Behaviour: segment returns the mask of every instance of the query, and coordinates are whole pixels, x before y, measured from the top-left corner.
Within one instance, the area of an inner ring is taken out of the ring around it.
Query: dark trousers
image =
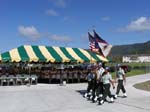
[[[93,98],[95,98],[95,94],[97,90],[98,86],[98,84],[95,78],[93,81],[92,90],[92,94]]]
[[[101,94],[103,94],[103,82],[99,82],[97,86],[98,86],[96,91],[96,95],[99,96]]]
[[[103,84],[104,89],[103,94],[102,100],[105,100],[108,95],[111,99],[112,95],[110,91],[110,84]]]
[[[93,86],[92,81],[88,81],[87,93],[88,92],[89,93],[92,88],[92,84]]]
[[[123,84],[123,80],[118,80],[118,84],[116,94],[118,95],[120,91],[120,88],[124,94],[125,92],[126,94],[126,91]]]

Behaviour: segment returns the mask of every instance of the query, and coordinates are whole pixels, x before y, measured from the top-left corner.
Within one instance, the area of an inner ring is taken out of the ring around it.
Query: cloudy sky
[[[36,45],[59,46],[66,46],[73,47],[88,48],[88,37],[87,33],[95,29],[98,34],[105,40],[109,43],[113,45],[120,45],[136,43],[145,42],[150,40],[150,0],[0,0],[0,52],[4,52],[22,45]]]

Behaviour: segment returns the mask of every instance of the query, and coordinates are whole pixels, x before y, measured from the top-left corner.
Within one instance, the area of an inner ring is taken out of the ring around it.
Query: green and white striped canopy
[[[8,62],[6,61],[13,62],[47,62],[53,62],[51,63],[58,62],[90,62],[94,62],[101,61],[105,62],[109,61],[105,58],[101,56],[86,50],[79,48],[62,47],[58,47],[40,46],[35,46],[25,45],[11,50],[7,52],[1,54],[0,56],[0,60],[3,62]]]

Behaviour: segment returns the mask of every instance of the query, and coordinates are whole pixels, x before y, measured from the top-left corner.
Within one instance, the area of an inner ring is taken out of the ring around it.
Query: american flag
[[[94,52],[98,52],[99,50],[98,45],[97,47],[95,39],[88,31],[89,41],[89,46],[90,50]]]

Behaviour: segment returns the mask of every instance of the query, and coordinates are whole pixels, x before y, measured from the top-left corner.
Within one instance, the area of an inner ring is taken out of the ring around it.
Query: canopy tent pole
[[[62,78],[64,67],[64,63],[61,63],[60,66],[60,85],[63,85],[63,76]]]

